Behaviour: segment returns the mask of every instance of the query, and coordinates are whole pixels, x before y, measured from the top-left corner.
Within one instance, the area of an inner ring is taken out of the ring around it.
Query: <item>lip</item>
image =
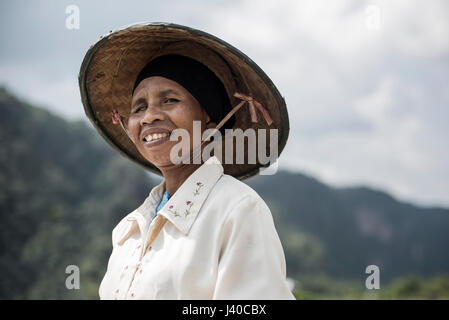
[[[141,136],[140,134],[141,139],[146,147],[150,147],[158,145],[163,143],[170,139],[170,135],[171,131],[167,129],[163,128],[150,128],[142,131]],[[148,135],[151,135],[156,133],[167,133],[167,136],[153,141],[148,142],[143,139]]]
[[[148,135],[151,135],[157,133],[165,133],[169,134],[172,132],[169,130],[164,128],[160,128],[154,127],[156,128],[150,128],[143,130],[141,134],[140,133],[140,138],[143,142],[144,138]]]

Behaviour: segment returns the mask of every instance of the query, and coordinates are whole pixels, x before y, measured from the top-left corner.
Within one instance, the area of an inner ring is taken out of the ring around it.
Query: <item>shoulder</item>
[[[215,197],[219,197],[224,199],[233,203],[239,202],[241,200],[249,198],[259,201],[264,202],[260,195],[252,188],[248,185],[232,176],[227,174],[223,174],[221,178],[219,179],[211,192],[210,196]]]
[[[156,185],[140,205],[132,211],[127,214],[117,223],[112,232],[112,237],[113,243],[117,243],[121,237],[129,231],[133,223],[136,219],[140,219],[144,216],[141,214],[148,210],[148,208],[151,203],[151,194],[156,188],[160,188]]]
[[[229,194],[235,197],[235,196],[240,197],[244,197],[249,195],[263,200],[255,190],[245,183],[232,176],[227,174],[223,174],[221,178],[217,182],[215,189],[221,190],[221,192],[225,191]]]
[[[212,201],[221,207],[225,212],[222,213],[229,219],[248,219],[257,218],[257,216],[265,216],[271,220],[272,218],[270,209],[260,195],[252,188],[248,185],[232,176],[225,173],[217,182],[210,195]],[[242,212],[245,214],[240,214]]]
[[[121,236],[126,232],[127,228],[130,224],[128,220],[128,217],[130,217],[131,213],[130,213],[127,215],[119,221],[113,229],[112,232],[112,238],[113,248],[117,242],[118,243]]]
[[[129,213],[118,222],[112,231],[112,238],[113,246],[120,241],[121,238],[127,233],[128,233],[133,224],[133,221],[138,209],[136,209]]]

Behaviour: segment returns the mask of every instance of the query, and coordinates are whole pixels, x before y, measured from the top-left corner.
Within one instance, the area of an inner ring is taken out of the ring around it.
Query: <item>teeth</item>
[[[146,141],[149,142],[153,140],[161,139],[162,138],[167,136],[169,134],[165,133],[155,133],[157,134],[147,135],[145,138]]]

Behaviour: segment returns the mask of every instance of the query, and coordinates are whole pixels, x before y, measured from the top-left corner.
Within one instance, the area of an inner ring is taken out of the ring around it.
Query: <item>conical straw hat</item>
[[[140,23],[124,27],[102,36],[87,52],[80,68],[79,81],[81,96],[86,115],[105,140],[121,154],[154,173],[161,175],[160,170],[143,157],[123,130],[112,121],[111,112],[115,109],[122,115],[129,115],[134,82],[142,68],[151,60],[164,54],[180,54],[197,60],[207,66],[223,82],[232,106],[239,104],[242,100],[233,95],[237,92],[252,96],[269,114],[272,121],[270,125],[262,119],[255,122],[252,118],[250,106],[241,107],[235,114],[234,129],[239,128],[244,131],[249,128],[260,129],[278,129],[278,157],[286,144],[289,132],[289,121],[285,101],[271,80],[251,59],[234,47],[222,40],[205,32],[180,25],[167,23]],[[245,164],[227,164],[222,161],[225,173],[242,180],[259,173],[260,167],[266,167],[270,164],[247,163],[245,155]],[[269,130],[266,132],[267,141],[266,149],[269,153]],[[258,118],[263,118],[261,113],[257,111]]]

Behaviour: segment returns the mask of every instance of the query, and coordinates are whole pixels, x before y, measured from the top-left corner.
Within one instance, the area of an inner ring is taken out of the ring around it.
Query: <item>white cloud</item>
[[[391,77],[387,77],[381,81],[378,87],[371,93],[355,101],[354,105],[357,112],[368,120],[373,122],[377,125],[382,125],[388,117],[388,109],[393,106],[393,99],[394,81]]]
[[[72,75],[68,74],[61,78],[57,77],[48,77],[45,66],[33,64],[25,64],[16,64],[0,65],[0,84],[5,84],[21,97],[33,104],[44,107],[61,116],[67,119],[78,119],[84,116],[84,112],[81,106],[81,102],[80,93],[78,87],[78,79]]]
[[[275,5],[261,6],[255,1],[248,0],[240,3],[230,2],[209,16],[209,29],[238,47],[260,65],[274,81],[287,101],[291,123],[291,136],[279,166],[306,171],[336,185],[361,183],[388,190],[398,197],[425,203],[449,204],[449,196],[443,190],[449,189],[449,171],[443,167],[449,151],[443,151],[444,141],[440,135],[442,130],[427,121],[429,113],[447,103],[436,99],[434,105],[429,104],[431,97],[439,90],[432,87],[437,73],[429,74],[427,67],[432,61],[449,53],[449,23],[447,5],[444,1],[434,1],[430,3],[378,1],[363,2],[355,1],[277,1]],[[379,8],[379,28],[370,28],[370,7]],[[447,69],[447,63],[439,66]]]

